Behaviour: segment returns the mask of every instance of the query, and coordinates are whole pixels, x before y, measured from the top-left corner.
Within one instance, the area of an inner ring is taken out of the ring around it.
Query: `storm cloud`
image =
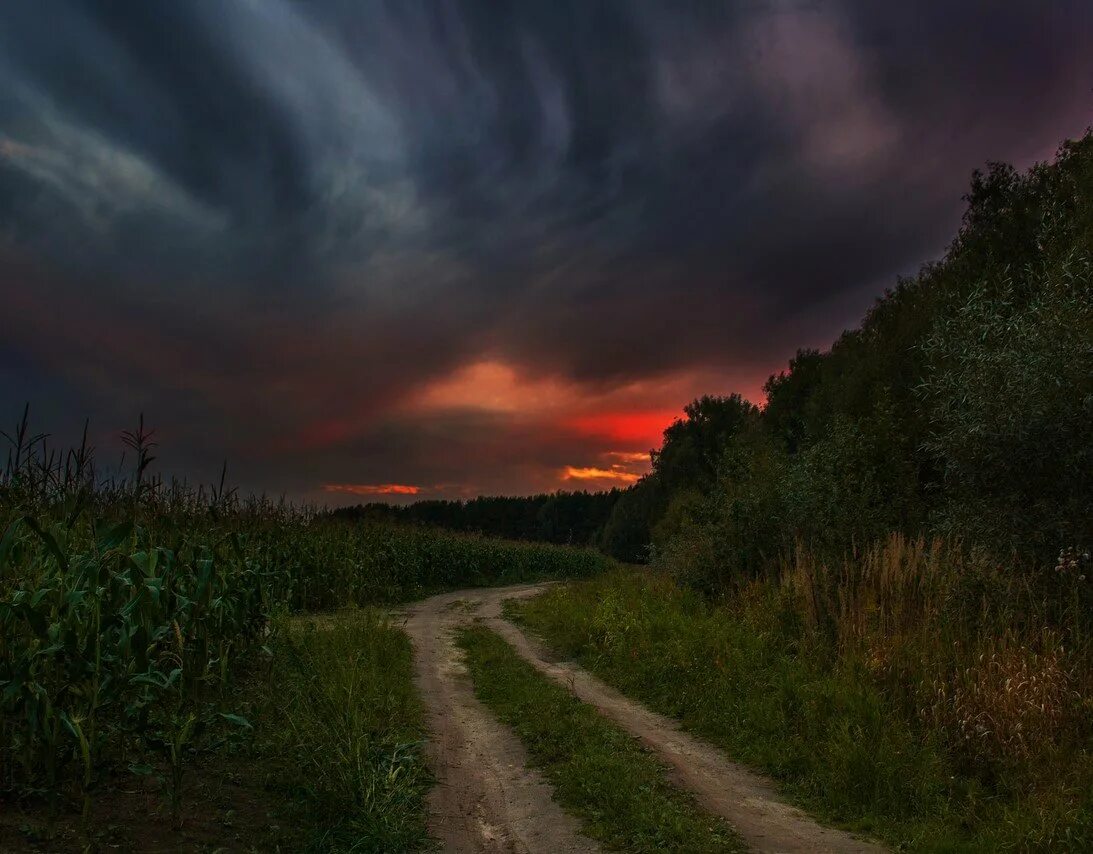
[[[105,441],[142,411],[158,426],[168,469],[201,478],[227,456],[242,486],[331,501],[323,485],[361,486],[350,501],[377,485],[413,485],[426,495],[586,486],[573,472],[600,472],[596,486],[624,485],[666,421],[694,394],[740,391],[755,399],[765,378],[801,346],[822,346],[861,316],[878,293],[941,252],[957,227],[969,173],[992,159],[1028,166],[1086,128],[1093,109],[1093,11],[1087,2],[746,3],[287,0],[100,3],[43,0],[6,9],[0,35],[0,410],[9,421],[28,399],[41,427],[62,432],[89,416]]]

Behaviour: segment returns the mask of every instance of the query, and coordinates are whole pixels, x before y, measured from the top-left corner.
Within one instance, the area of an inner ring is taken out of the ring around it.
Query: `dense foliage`
[[[41,437],[31,436],[25,416],[11,438],[9,460],[0,477],[0,789],[13,794],[47,793],[55,811],[69,795],[81,800],[89,818],[96,790],[106,780],[128,772],[160,775],[177,813],[187,757],[245,733],[251,726],[233,706],[232,682],[238,664],[272,656],[271,628],[278,613],[401,600],[443,587],[495,584],[548,576],[582,576],[600,569],[606,560],[597,552],[379,524],[351,524],[278,503],[241,499],[221,486],[205,491],[148,479],[153,444],[144,428],[125,435],[138,461],[131,480],[96,481],[91,450],[85,446],[61,457],[45,452]]]
[[[345,519],[387,521],[430,525],[456,531],[473,532],[496,537],[573,545],[594,545],[621,491],[614,489],[608,492],[560,491],[555,493],[513,497],[484,496],[466,500],[424,500],[401,506],[378,502],[341,508],[332,512],[334,516]]]
[[[715,589],[736,578],[753,575],[802,540],[833,555],[891,532],[956,534],[968,543],[1042,562],[1069,546],[1088,546],[1093,538],[1093,134],[1063,145],[1055,163],[1038,165],[1022,176],[1002,163],[974,175],[962,228],[946,255],[880,298],[858,329],[844,333],[827,352],[800,350],[785,371],[767,381],[767,404],[761,412],[737,397],[697,400],[667,433],[651,474],[621,497],[604,529],[603,546],[625,561],[646,558],[651,547],[703,586]]]
[[[338,511],[349,518],[395,519],[514,538],[595,545],[622,561],[644,562],[655,552],[692,567],[712,589],[737,576],[751,576],[803,540],[834,555],[891,532],[955,535],[999,552],[1041,561],[1071,545],[1089,546],[1093,529],[1093,133],[1063,145],[1054,164],[1039,164],[1023,175],[1000,162],[974,174],[961,230],[943,259],[900,282],[875,303],[858,329],[845,332],[827,352],[800,350],[765,386],[767,401],[762,410],[738,396],[697,398],[665,433],[650,474],[625,491],[418,502],[402,507],[374,504]]]

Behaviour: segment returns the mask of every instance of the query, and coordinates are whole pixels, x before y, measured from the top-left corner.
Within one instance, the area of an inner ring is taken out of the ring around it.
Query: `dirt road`
[[[579,834],[579,822],[552,801],[552,790],[537,771],[528,767],[526,752],[516,736],[497,722],[476,697],[454,640],[454,629],[473,620],[474,604],[486,600],[485,591],[476,590],[435,596],[408,609],[405,627],[415,650],[415,682],[425,705],[426,723],[430,734],[425,754],[437,781],[429,796],[429,830],[447,852],[515,852],[533,854],[600,851],[598,845]],[[524,594],[529,588],[506,588],[488,591],[489,597]]]
[[[752,849],[761,852],[881,852],[883,848],[840,831],[824,828],[805,813],[781,801],[770,781],[727,759],[723,753],[683,732],[678,724],[625,697],[572,663],[555,661],[500,614],[503,600],[534,595],[546,585],[526,585],[517,587],[466,590],[434,597],[408,609],[406,627],[415,647],[417,685],[425,703],[431,738],[427,756],[439,781],[430,798],[431,830],[450,852],[569,852],[598,850],[594,843],[579,835],[578,824],[551,800],[550,787],[525,762],[526,756],[517,738],[498,724],[476,700],[454,644],[454,628],[478,618],[508,641],[523,658],[636,737],[671,770],[674,783],[692,792],[701,806],[729,821]]]

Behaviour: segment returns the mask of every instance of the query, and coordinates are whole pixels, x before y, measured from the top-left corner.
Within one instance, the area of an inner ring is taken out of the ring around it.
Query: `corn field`
[[[25,414],[8,440],[10,450],[0,480],[0,788],[10,796],[46,798],[51,815],[75,803],[87,822],[93,814],[97,786],[127,774],[157,774],[177,816],[187,758],[245,736],[251,725],[233,706],[232,682],[241,667],[254,667],[273,654],[269,636],[278,613],[403,600],[443,587],[500,583],[545,576],[584,576],[599,570],[604,559],[592,552],[395,527],[354,525],[281,502],[240,497],[222,484],[199,488],[149,477],[155,443],[143,424],[122,437],[133,454],[128,477],[98,478],[92,449],[87,445],[61,453],[50,450],[45,437],[31,434]]]

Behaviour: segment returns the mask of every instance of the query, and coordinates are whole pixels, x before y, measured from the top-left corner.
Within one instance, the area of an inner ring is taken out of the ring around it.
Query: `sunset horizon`
[[[802,349],[826,349],[900,279],[941,258],[958,228],[971,172],[1001,160],[1021,169],[1052,158],[1061,140],[1080,136],[1090,122],[1093,61],[1081,36],[1089,14],[1071,3],[1039,16],[1020,4],[988,15],[935,3],[918,14],[863,4],[690,9],[514,5],[494,15],[487,4],[374,6],[204,3],[107,9],[60,1],[13,11],[1,35],[0,99],[0,400],[8,428],[29,401],[33,425],[62,445],[76,441],[86,417],[104,466],[120,460],[119,434],[142,414],[159,432],[158,472],[196,482],[213,482],[224,460],[239,489],[325,505],[627,487],[649,471],[648,454],[691,399],[736,394],[762,405],[764,383]],[[980,34],[958,45],[950,35],[961,30]]]

